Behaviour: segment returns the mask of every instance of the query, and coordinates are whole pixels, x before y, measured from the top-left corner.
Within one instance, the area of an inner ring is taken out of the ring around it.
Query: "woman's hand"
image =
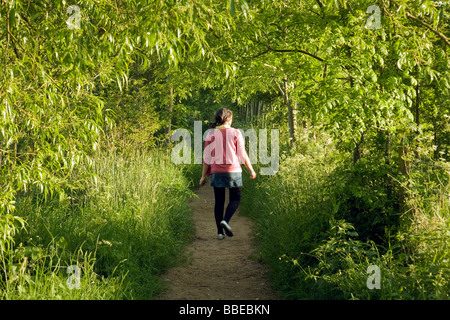
[[[200,187],[201,186],[205,184],[206,182],[206,178],[208,173],[209,167],[210,166],[205,163],[203,165],[202,172],[202,176],[199,182]]]
[[[250,178],[253,179],[257,178],[256,177],[256,172],[254,171],[253,170],[250,174]]]

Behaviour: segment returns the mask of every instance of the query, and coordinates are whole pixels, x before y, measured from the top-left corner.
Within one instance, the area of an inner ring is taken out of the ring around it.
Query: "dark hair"
[[[214,128],[223,124],[229,119],[233,117],[233,114],[231,110],[224,108],[222,108],[218,110],[215,115],[215,122],[211,123],[210,124],[210,128]]]

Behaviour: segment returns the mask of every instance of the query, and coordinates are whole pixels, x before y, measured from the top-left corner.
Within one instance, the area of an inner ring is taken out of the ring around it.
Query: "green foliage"
[[[273,280],[288,297],[347,298],[447,298],[448,278],[447,244],[448,222],[450,80],[448,52],[449,5],[431,0],[418,1],[292,0],[258,1],[230,0],[182,1],[79,1],[70,9],[65,1],[0,0],[0,246],[2,262],[2,287],[5,297],[99,298],[152,297],[159,291],[156,276],[171,264],[188,231],[186,202],[201,170],[199,166],[173,168],[166,155],[144,151],[162,145],[171,148],[167,138],[175,128],[192,128],[193,121],[202,120],[205,127],[219,107],[225,106],[235,111],[237,127],[243,128],[262,124],[239,116],[243,106],[258,100],[271,105],[263,116],[265,126],[280,129],[281,170],[275,177],[261,177],[243,192],[256,202],[242,204],[246,213],[263,215],[258,217],[261,258],[271,266]],[[83,285],[89,287],[84,295],[64,288],[64,276],[57,269],[75,261],[83,261]],[[384,271],[383,290],[368,292],[364,286],[365,268],[376,261]],[[368,19],[379,18],[366,10],[373,5],[380,7],[380,29],[367,28]],[[297,124],[297,144],[288,142]]]
[[[340,219],[344,219],[352,224],[358,231],[361,240],[371,240],[377,243],[385,245],[388,240],[389,231],[393,231],[399,220],[400,210],[400,202],[389,175],[390,168],[385,164],[377,162],[371,162],[369,159],[365,158],[360,160],[353,166],[342,167],[335,171],[330,178],[331,183],[330,190],[333,190],[335,201],[334,205],[335,209],[336,218]]]
[[[323,234],[327,231],[333,212],[333,203],[330,197],[330,191],[324,181],[341,161],[340,156],[331,144],[331,140],[325,135],[316,140],[306,131],[292,157],[285,153],[281,158],[280,171],[276,176],[259,176],[256,183],[249,180],[244,182],[241,212],[254,218],[257,224],[256,236],[259,240],[259,255],[263,262],[269,265],[272,283],[280,289],[283,296],[292,299],[318,297],[313,295],[317,288],[313,287],[311,282],[305,282],[294,266],[290,263],[290,259],[295,257],[300,265],[307,265],[314,261],[309,254],[323,238]]]
[[[126,288],[122,277],[100,277],[94,270],[96,263],[94,253],[84,251],[80,249],[76,252],[69,253],[63,238],[58,241],[54,241],[44,248],[41,244],[33,246],[29,243],[23,247],[21,242],[3,261],[4,269],[1,294],[2,299],[13,300],[19,299],[24,300],[81,300],[90,299],[94,300],[105,299],[121,299]],[[79,287],[69,287],[77,282],[76,278],[72,280],[67,272],[69,265],[80,267]]]
[[[397,173],[396,161],[389,164],[362,159],[354,165],[345,159],[345,153],[338,152],[325,133],[316,133],[316,139],[310,139],[310,132],[304,131],[293,154],[282,158],[280,173],[275,176],[262,177],[254,184],[247,180],[244,190],[242,212],[254,218],[258,226],[255,233],[258,239],[260,260],[269,266],[272,282],[280,291],[284,298],[295,299],[447,299],[450,286],[448,255],[449,213],[449,201],[447,191],[450,186],[448,164],[442,162],[437,169],[427,165],[414,167],[407,181]],[[367,284],[370,274],[367,269],[375,264],[381,270],[380,289],[369,289]],[[365,150],[371,156],[377,152]]]
[[[22,231],[16,239],[17,244],[9,252],[13,255],[3,261],[7,271],[3,270],[6,277],[1,295],[7,299],[154,299],[162,289],[158,276],[178,260],[180,250],[190,238],[191,224],[187,201],[191,193],[181,171],[172,164],[169,156],[156,151],[130,154],[121,156],[98,154],[93,160],[91,166],[83,168],[93,173],[89,182],[84,188],[72,194],[64,201],[45,200],[37,194],[33,197],[27,196],[20,199],[17,208],[28,223],[28,229]],[[66,282],[69,276],[65,272],[68,265],[79,265],[82,270],[81,289],[67,289]]]
[[[326,241],[311,251],[311,255],[317,259],[318,263],[315,267],[308,266],[308,269],[304,271],[307,276],[306,279],[312,279],[316,281],[320,279],[330,284],[333,289],[328,292],[322,292],[322,295],[335,299],[372,299],[380,297],[380,291],[373,289],[369,290],[367,286],[367,280],[369,276],[367,270],[369,266],[375,265],[384,271],[386,264],[386,256],[380,256],[379,249],[373,242],[363,242],[355,239],[358,235],[353,226],[344,220],[331,220],[329,229],[327,235]],[[386,282],[386,275],[382,274],[385,280],[380,286],[385,292]]]

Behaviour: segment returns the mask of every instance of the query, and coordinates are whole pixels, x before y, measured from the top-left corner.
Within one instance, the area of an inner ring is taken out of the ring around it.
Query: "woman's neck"
[[[216,127],[216,129],[221,129],[228,128],[232,127],[228,124],[223,124],[221,125]]]

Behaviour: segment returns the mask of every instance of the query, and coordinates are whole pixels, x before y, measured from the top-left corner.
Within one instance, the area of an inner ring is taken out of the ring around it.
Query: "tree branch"
[[[322,8],[324,7],[324,6],[322,2],[320,1],[322,0],[316,0],[316,1],[321,9]]]
[[[406,16],[411,20],[416,22],[427,28],[435,34],[442,40],[443,40],[446,45],[450,47],[450,40],[443,34],[437,30],[432,26],[407,12],[406,11]]]
[[[313,54],[303,50],[297,49],[275,49],[269,46],[267,46],[268,50],[275,52],[295,52],[304,54],[309,56],[319,61],[323,62],[325,60]]]
[[[245,56],[241,58],[243,59],[253,59],[258,58],[258,57],[263,55],[269,52],[271,50],[267,49],[255,55],[251,56]]]
[[[405,14],[407,18],[427,28],[432,32],[438,36],[446,45],[450,47],[450,40],[442,33],[436,29],[431,25],[420,19],[414,16],[405,10]],[[392,15],[387,9],[387,5],[385,0],[383,0],[383,5],[384,3],[383,9],[388,15],[392,17]],[[392,2],[399,6],[399,4],[394,1]]]
[[[304,54],[309,56],[321,62],[322,62],[325,60],[313,54],[303,50],[297,49],[277,49],[273,48],[268,45],[266,45],[266,47],[267,49],[257,54],[256,55],[243,57],[243,59],[253,59],[268,53],[269,52],[277,52],[284,53],[295,52]]]

